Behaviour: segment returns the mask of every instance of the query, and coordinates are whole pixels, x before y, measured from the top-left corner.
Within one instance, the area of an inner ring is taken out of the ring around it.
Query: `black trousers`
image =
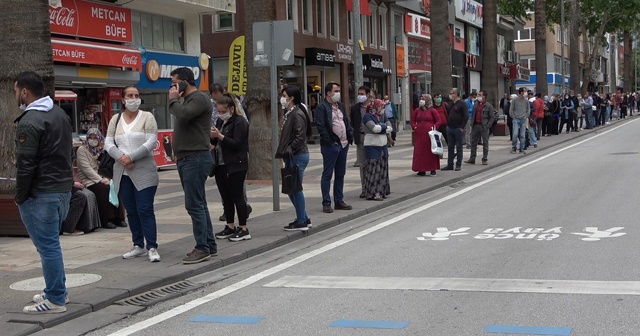
[[[217,169],[215,177],[216,183],[223,202],[225,218],[228,224],[234,223],[234,217],[237,210],[238,224],[242,226],[246,225],[247,217],[248,219],[247,208],[247,203],[244,196],[244,184],[247,172],[246,170],[229,174],[228,175],[226,165],[220,165]]]

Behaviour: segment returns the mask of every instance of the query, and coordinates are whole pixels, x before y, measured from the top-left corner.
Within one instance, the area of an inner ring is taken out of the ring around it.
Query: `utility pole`
[[[354,57],[354,91],[357,92],[358,88],[363,85],[363,64],[362,60],[361,39],[361,31],[360,0],[349,0],[353,2],[353,13],[354,37],[355,44]]]
[[[561,37],[561,63],[562,61],[561,68],[561,74],[562,88],[561,93],[563,96],[566,92],[565,91],[565,56],[564,49],[565,51],[564,45],[565,47],[564,20],[564,5],[565,1],[563,0],[561,2],[561,27],[560,31]],[[573,79],[576,80],[578,79]]]

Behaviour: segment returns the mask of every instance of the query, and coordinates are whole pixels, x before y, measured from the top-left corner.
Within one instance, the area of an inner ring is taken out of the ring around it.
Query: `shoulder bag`
[[[98,158],[98,174],[104,177],[111,179],[113,178],[113,168],[115,163],[115,159],[108,154],[106,150],[103,150],[102,154]],[[117,129],[117,126],[121,117],[121,113],[119,113],[116,122],[115,128]],[[115,139],[115,130],[114,133],[114,144],[117,146]]]

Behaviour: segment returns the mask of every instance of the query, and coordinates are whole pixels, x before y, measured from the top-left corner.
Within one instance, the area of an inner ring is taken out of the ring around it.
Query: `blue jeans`
[[[217,250],[217,245],[215,241],[211,219],[206,200],[205,184],[213,162],[213,159],[209,151],[203,151],[201,152],[196,152],[178,160],[177,165],[179,175],[181,183],[185,196],[185,208],[191,218],[193,233],[196,243],[195,248],[206,253],[211,253]]]
[[[536,127],[534,127],[530,126],[528,130],[529,136],[529,141],[531,146],[537,145],[537,139],[536,137],[537,131]]]
[[[304,224],[308,218],[306,211],[306,205],[305,200],[304,193],[301,189],[301,191],[288,195],[295,209],[297,222],[300,224]],[[294,164],[298,166],[299,177],[302,181],[304,177],[304,172],[309,162],[310,158],[309,153],[302,153],[294,156],[292,161],[288,158],[284,160],[286,168]]]
[[[154,209],[154,198],[157,190],[157,186],[149,187],[139,191],[137,190],[129,176],[123,175],[120,182],[119,196],[122,201],[127,213],[127,217],[129,221],[129,227],[132,234],[132,241],[134,245],[144,249],[146,240],[146,249],[158,248],[157,239],[157,227]]]
[[[518,139],[520,142],[520,150],[524,150],[525,146],[526,123],[526,118],[513,118],[512,131],[512,149],[517,149],[517,145]]]
[[[611,106],[607,106],[606,109],[605,123],[610,121],[611,113]]]
[[[29,235],[41,258],[42,270],[46,286],[44,292],[47,299],[54,304],[64,306],[67,293],[65,284],[66,280],[62,252],[59,237],[63,221],[68,215],[71,192],[49,193],[39,194],[29,198],[22,204],[18,206],[21,218]]]
[[[323,170],[321,180],[322,204],[325,205],[331,205],[331,200],[329,191],[332,175],[335,173],[333,188],[334,202],[338,204],[343,201],[343,197],[344,177],[346,173],[346,164],[349,145],[348,145],[343,148],[341,144],[334,144],[330,146],[326,145],[321,145],[321,153],[323,157]]]
[[[447,163],[447,167],[453,167],[454,159],[454,149],[456,153],[456,167],[461,167],[463,158],[463,143],[465,135],[462,129],[458,128],[453,128],[447,127],[447,140],[448,150]]]

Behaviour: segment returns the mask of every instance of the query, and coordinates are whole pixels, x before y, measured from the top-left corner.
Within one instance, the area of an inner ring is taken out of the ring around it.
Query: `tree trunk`
[[[546,4],[546,0],[536,0],[535,3],[535,49],[536,71],[536,91],[541,93],[543,96],[548,95],[547,66],[547,61],[546,56],[547,52],[546,45],[546,12],[545,8]]]
[[[482,89],[487,91],[488,96],[488,100],[494,107],[498,106],[499,99],[498,92],[497,41],[497,1],[484,1],[483,20],[483,42]]]
[[[632,37],[630,31],[625,31],[623,36],[624,42],[624,69],[623,67],[624,72],[623,76],[624,80],[624,92],[632,92],[634,89],[632,81],[633,81],[633,75],[632,52]]]
[[[253,23],[272,21],[276,20],[275,1],[253,0],[245,0],[245,54],[247,77],[247,91],[245,101],[250,122],[249,137],[249,169],[247,178],[254,180],[272,180],[272,166],[274,155],[271,142],[274,135],[271,126],[271,91],[269,66],[257,68],[253,66]],[[271,80],[279,80],[275,78]]]
[[[432,51],[432,94],[441,94],[446,98],[452,86],[452,68],[450,36],[448,18],[448,10],[449,2],[446,0],[433,0],[431,3],[431,9],[432,41],[431,45]]]
[[[570,90],[573,90],[576,94],[580,93],[580,81],[588,82],[590,77],[590,73],[585,73],[585,78],[583,79],[580,73],[580,57],[579,32],[580,22],[578,12],[577,0],[570,0],[570,24],[568,33],[569,37],[569,55],[570,67],[569,71],[570,81]],[[583,95],[586,92],[582,92]],[[585,59],[584,58],[586,64],[586,57]]]
[[[28,7],[23,0],[3,0],[3,8],[0,12],[0,20],[6,29],[0,36],[0,44],[3,50],[3,62],[0,62],[0,126],[0,179],[0,193],[13,193],[15,189],[15,182],[6,178],[15,178],[16,172],[15,131],[14,120],[20,114],[14,92],[14,79],[18,73],[28,70],[34,71],[41,75],[45,81],[47,95],[54,95],[54,79],[52,53],[50,34],[48,4],[48,0],[38,0],[30,1]]]

